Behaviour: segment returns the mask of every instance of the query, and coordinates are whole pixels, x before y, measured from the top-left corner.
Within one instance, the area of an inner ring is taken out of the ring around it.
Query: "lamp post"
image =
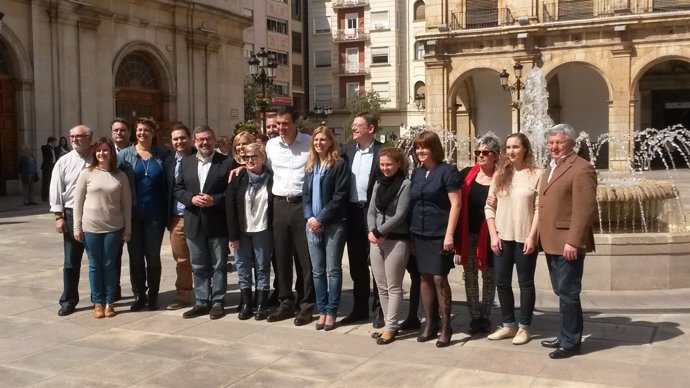
[[[314,108],[314,113],[320,117],[321,119],[321,125],[326,125],[327,123],[327,117],[332,114],[333,110],[332,106],[330,105],[315,105]]]
[[[266,111],[269,104],[266,91],[267,87],[272,85],[274,80],[276,77],[276,69],[278,65],[275,60],[275,56],[267,52],[264,47],[261,47],[259,52],[255,54],[253,52],[251,57],[248,61],[250,73],[255,82],[261,86],[262,93],[260,106],[262,119],[262,130],[265,135],[266,131]]]
[[[525,84],[521,81],[523,65],[516,62],[513,67],[516,81],[512,85],[509,81],[510,74],[504,69],[499,75],[499,82],[501,87],[506,91],[511,91],[511,97],[514,91],[516,94],[516,100],[511,102],[512,107],[517,111],[517,132],[519,133],[521,129],[521,91],[525,89]]]

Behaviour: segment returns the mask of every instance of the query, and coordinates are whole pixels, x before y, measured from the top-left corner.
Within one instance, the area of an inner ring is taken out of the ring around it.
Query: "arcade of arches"
[[[572,24],[568,29],[537,29],[530,26],[512,26],[485,32],[466,30],[443,34],[431,31],[417,38],[432,48],[426,57],[427,121],[432,126],[440,126],[462,135],[476,136],[492,131],[503,138],[509,133],[517,131],[517,113],[511,105],[516,99],[517,95],[500,87],[498,74],[505,68],[510,74],[510,82],[515,83],[513,66],[516,62],[523,65],[522,82],[526,79],[529,69],[534,66],[541,66],[548,83],[548,112],[555,123],[567,122],[580,131],[586,131],[592,140],[605,133],[617,139],[601,152],[596,165],[601,168],[619,169],[626,168],[635,145],[628,139],[633,131],[650,127],[663,128],[677,124],[690,127],[690,28],[677,28],[675,16],[665,15],[646,25],[628,25],[623,33],[616,32],[609,24],[600,28],[590,20]],[[458,154],[459,161],[469,161],[469,154],[464,151]],[[526,30],[524,40],[515,37]]]

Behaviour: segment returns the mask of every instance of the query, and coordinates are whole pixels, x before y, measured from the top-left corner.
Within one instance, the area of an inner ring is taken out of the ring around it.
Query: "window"
[[[303,66],[301,65],[294,65],[293,63],[292,68],[292,75],[293,85],[298,86],[303,86]]]
[[[381,12],[371,12],[371,30],[378,30],[389,29],[390,27],[388,11]]]
[[[267,30],[269,31],[276,32],[278,33],[287,35],[288,33],[288,26],[287,21],[283,21],[272,19],[268,19],[267,22]]]
[[[300,32],[292,31],[292,52],[295,53],[302,53],[302,35]]]
[[[415,21],[420,21],[425,19],[425,5],[424,1],[420,0],[419,0],[415,2],[413,6],[414,18]]]
[[[301,21],[302,19],[302,0],[293,0],[292,3],[292,19],[294,20]]]
[[[250,43],[245,43],[243,49],[244,53],[244,57],[248,59],[251,58],[251,57],[254,52],[254,44]]]
[[[325,17],[318,17],[314,18],[314,34],[330,33],[331,29],[328,17],[323,16]]]
[[[115,85],[121,87],[157,90],[160,89],[160,81],[155,70],[149,61],[143,56],[137,53],[133,53],[126,56],[122,61],[118,69],[115,80]],[[4,60],[0,64],[6,65]],[[3,72],[8,72],[8,69]]]
[[[286,83],[274,83],[272,86],[272,95],[277,96],[285,96],[289,95],[289,85]]]
[[[329,50],[324,50],[322,51],[315,51],[314,54],[314,67],[317,68],[330,68],[331,66],[331,51]]]
[[[372,82],[372,90],[378,93],[380,98],[383,100],[390,100],[389,82]]]
[[[331,103],[331,84],[327,85],[314,85],[314,103]]]
[[[415,60],[419,60],[423,59],[426,53],[426,51],[425,46],[423,42],[415,42]]]
[[[372,47],[371,50],[371,56],[372,60],[371,63],[374,64],[382,64],[389,63],[389,58],[388,47]]]
[[[268,52],[270,56],[271,54],[275,56],[275,60],[278,65],[283,65],[287,66],[289,64],[288,61],[288,54],[286,53],[271,51],[269,50]]]

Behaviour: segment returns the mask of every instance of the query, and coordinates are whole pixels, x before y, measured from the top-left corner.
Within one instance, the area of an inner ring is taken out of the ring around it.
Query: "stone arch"
[[[425,18],[425,2],[422,0],[418,0],[414,2],[413,7],[413,20],[417,21],[426,19]]]
[[[543,66],[545,77],[548,83],[563,67],[576,65],[580,65],[584,66],[597,73],[601,78],[606,86],[608,99],[611,100],[611,96],[613,95],[613,87],[606,73],[597,66],[591,63],[584,61],[575,60],[571,61],[566,61],[547,67],[548,66]]]
[[[175,96],[177,89],[173,69],[170,63],[163,53],[155,46],[149,43],[142,41],[135,41],[127,44],[120,49],[113,60],[112,72],[114,80],[118,70],[123,60],[131,53],[137,53],[143,55],[148,58],[153,66],[161,77],[161,88],[171,98]]]

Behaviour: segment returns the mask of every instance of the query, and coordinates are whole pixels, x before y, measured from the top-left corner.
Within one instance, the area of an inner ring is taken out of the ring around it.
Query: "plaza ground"
[[[0,202],[0,357],[0,387],[189,387],[254,386],[409,387],[687,387],[690,380],[690,335],[690,289],[646,291],[584,291],[582,297],[585,314],[585,335],[581,355],[565,360],[550,360],[539,341],[557,336],[559,302],[547,284],[539,284],[531,343],[516,347],[509,341],[488,341],[484,335],[471,337],[466,333],[468,321],[463,284],[453,283],[453,346],[437,350],[433,341],[417,344],[415,332],[404,332],[389,346],[378,346],[370,337],[371,323],[339,327],[331,332],[315,331],[313,324],[296,328],[290,320],[277,323],[238,320],[235,313],[213,322],[206,317],[183,319],[181,311],[129,312],[131,298],[126,252],[123,258],[123,300],[116,304],[117,317],[97,320],[91,317],[87,259],[83,258],[79,311],[65,318],[56,315],[62,286],[62,238],[53,231],[53,216],[47,212],[49,206],[23,207],[19,197],[1,197]],[[174,265],[166,232],[162,253],[163,269],[161,307],[174,299]],[[344,267],[344,291],[340,317],[349,312],[352,301],[351,282]],[[240,300],[235,273],[229,275],[228,306],[233,307]],[[495,309],[492,317],[494,325],[499,325],[499,311]],[[679,184],[683,193],[690,179],[684,179]]]

